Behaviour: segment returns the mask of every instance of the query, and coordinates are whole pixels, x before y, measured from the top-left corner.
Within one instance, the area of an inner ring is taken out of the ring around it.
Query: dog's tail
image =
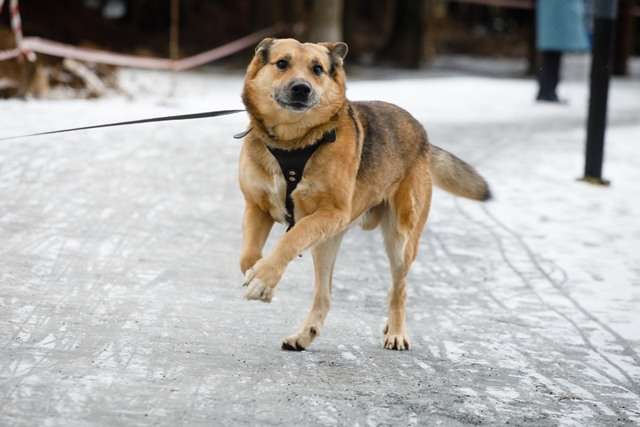
[[[432,177],[435,185],[455,195],[475,200],[482,201],[488,200],[492,197],[490,189],[488,184],[482,176],[471,166],[462,160],[450,153],[438,147],[431,145],[431,167]]]

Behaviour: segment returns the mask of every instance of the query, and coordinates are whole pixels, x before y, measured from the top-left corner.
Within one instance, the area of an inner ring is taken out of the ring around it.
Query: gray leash
[[[59,130],[40,132],[29,134],[14,136],[0,138],[0,141],[12,140],[22,138],[60,133],[92,129],[119,126],[166,121],[172,121],[196,119],[216,117],[221,116],[234,114],[246,111],[247,110],[220,110],[207,112],[159,117],[137,120],[95,125],[73,128]]]

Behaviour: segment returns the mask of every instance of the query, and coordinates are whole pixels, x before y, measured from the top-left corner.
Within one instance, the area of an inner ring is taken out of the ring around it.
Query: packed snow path
[[[640,80],[613,81],[605,170],[611,188],[595,187],[576,181],[582,171],[587,85],[583,78],[562,82],[561,93],[571,101],[568,106],[534,104],[535,84],[529,80],[417,74],[394,80],[350,82],[348,94],[353,99],[383,99],[408,108],[426,127],[432,142],[450,150],[477,167],[490,181],[496,199],[486,205],[462,200],[437,190],[419,255],[410,275],[408,314],[412,351],[396,352],[382,349],[382,335],[390,277],[380,234],[354,229],[346,236],[336,267],[332,308],[324,329],[309,351],[298,353],[280,351],[281,339],[295,331],[311,304],[312,258],[308,255],[291,263],[270,305],[244,300],[238,263],[243,202],[236,181],[239,144],[231,138],[247,124],[244,116],[83,132],[0,143],[0,425],[432,425],[512,424],[521,426],[640,424],[640,130]],[[118,97],[94,101],[1,101],[1,136],[102,122],[240,106],[241,75],[190,74],[178,81],[177,97],[165,101],[167,76],[150,73],[131,73],[127,78],[135,100]]]

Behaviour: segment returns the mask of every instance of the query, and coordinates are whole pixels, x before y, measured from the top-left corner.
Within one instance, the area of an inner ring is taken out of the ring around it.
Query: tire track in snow
[[[589,319],[596,323],[611,335],[619,345],[623,348],[624,352],[633,359],[636,365],[640,366],[640,357],[623,337],[608,325],[599,319],[585,308],[577,301],[555,280],[551,276],[540,264],[537,257],[529,246],[524,241],[521,235],[520,235],[508,227],[493,214],[489,210],[484,204],[482,208],[486,215],[494,221],[497,225],[515,238],[526,253],[534,266],[556,290],[569,300],[574,307]],[[637,383],[633,382],[637,388]],[[566,273],[562,270],[564,274],[566,277]]]
[[[622,409],[609,403],[608,399],[595,389],[590,389],[587,393],[591,396],[578,396],[577,400],[584,400],[586,404],[592,405],[598,408],[599,415],[610,416],[615,413],[619,420],[628,420],[626,410],[632,414],[636,412],[627,406]],[[556,387],[560,387],[556,392],[556,396],[574,396],[572,390],[559,385],[549,376],[542,374],[546,364],[534,358],[523,349],[528,341],[518,336],[511,330],[506,330],[513,342],[517,343],[514,349],[528,363],[536,367],[535,371],[536,375],[545,377],[550,382],[554,383]],[[532,325],[523,322],[515,325],[524,328],[531,336],[543,341],[557,352],[564,355],[566,348],[550,338],[532,329]],[[460,210],[461,214],[471,222],[477,225],[493,237],[497,244],[503,260],[506,256],[506,252],[498,235],[489,227],[485,224],[472,218],[465,212]],[[622,383],[617,379],[587,361],[580,360],[579,363],[592,370],[624,390],[628,390],[628,385]],[[513,266],[512,270],[522,280],[529,282],[525,275]],[[503,306],[503,310],[518,318],[517,312],[513,309]],[[593,384],[588,382],[577,388],[585,389]],[[553,310],[546,302],[536,295],[541,303]],[[460,314],[453,312],[460,320],[464,319]],[[587,339],[582,333],[580,338]],[[507,258],[507,264],[512,263]],[[572,326],[577,327],[574,321]],[[494,360],[497,365],[500,361]],[[524,391],[517,388],[518,392]],[[473,283],[474,287],[478,285]],[[538,292],[533,290],[534,294]]]
[[[492,227],[472,217],[462,208],[457,200],[455,200],[456,209],[466,218],[470,221],[475,223],[486,230],[493,238],[498,246],[500,255],[506,264],[518,277],[521,281],[533,294],[536,299],[545,307],[568,322],[571,326],[578,334],[587,348],[594,352],[598,356],[622,375],[628,382],[624,387],[634,394],[640,396],[640,389],[634,379],[622,368],[594,345],[588,337],[585,331],[579,326],[575,320],[552,305],[545,300],[536,289],[529,278],[519,269],[514,264],[508,255],[500,235],[493,230]],[[615,383],[620,383],[609,375],[606,376]],[[527,253],[528,256],[531,261],[531,253]],[[548,280],[546,276],[543,277]]]

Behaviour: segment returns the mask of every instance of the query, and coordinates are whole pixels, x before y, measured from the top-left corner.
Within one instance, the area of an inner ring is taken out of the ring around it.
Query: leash
[[[40,132],[29,134],[6,137],[0,138],[0,141],[5,141],[29,137],[61,133],[84,130],[101,128],[128,125],[167,121],[174,121],[196,119],[216,117],[234,114],[246,111],[247,110],[219,110],[215,111],[178,115],[167,116],[144,119],[111,123],[79,127],[50,131]]]

